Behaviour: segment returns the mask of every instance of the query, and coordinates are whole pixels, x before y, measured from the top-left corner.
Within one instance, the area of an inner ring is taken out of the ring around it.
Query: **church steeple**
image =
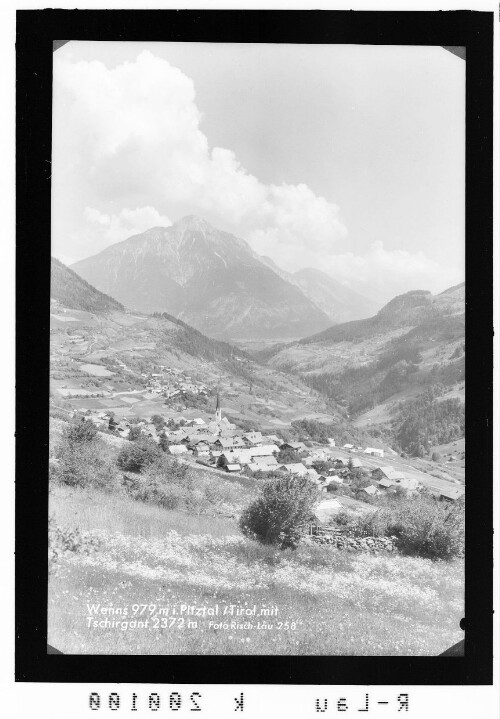
[[[221,413],[220,402],[219,394],[217,391],[217,398],[215,416],[215,420],[217,421],[221,421],[222,417]]]

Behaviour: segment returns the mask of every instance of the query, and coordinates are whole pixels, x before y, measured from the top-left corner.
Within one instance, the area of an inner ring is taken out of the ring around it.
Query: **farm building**
[[[263,441],[261,432],[248,432],[243,435],[243,437],[247,444],[247,446],[257,446],[262,445]]]
[[[292,449],[298,452],[301,451],[307,451],[307,448],[303,442],[286,442],[282,444],[281,443],[280,449]]]
[[[356,469],[359,469],[363,467],[362,463],[361,462],[358,458],[353,458],[351,461],[352,467]]]
[[[233,441],[232,437],[219,437],[213,444],[214,448],[225,450],[228,449],[233,448]]]
[[[232,473],[241,471],[241,466],[238,464],[226,464],[225,466],[225,470]]]
[[[199,442],[195,447],[194,450],[194,455],[198,457],[208,457],[210,453],[210,450],[208,444]]]
[[[419,485],[418,481],[413,478],[409,478],[403,477],[403,479],[389,479],[385,477],[378,482],[378,486],[383,489],[388,490],[394,490],[399,487],[405,490],[410,494],[414,494],[418,489],[420,485]]]
[[[303,476],[307,474],[307,468],[301,463],[294,463],[290,464],[286,464],[280,465],[280,469],[289,473],[295,475]]]
[[[347,443],[343,445],[344,450],[345,449],[350,450],[354,449],[354,445],[352,444]]]
[[[363,488],[362,492],[363,491],[367,494],[371,496],[373,496],[381,494],[380,490],[376,487],[372,485],[368,485],[370,486]]]
[[[262,437],[262,439],[263,443],[280,445],[282,441],[277,435],[267,435]]]
[[[249,448],[243,451],[249,452],[252,457],[272,455],[277,454],[279,450],[276,445],[267,445],[265,446]]]
[[[268,456],[256,456],[252,458],[254,463],[262,467],[277,468],[278,464],[276,459],[272,454],[271,456],[267,455]]]
[[[382,449],[367,447],[364,451],[364,453],[373,456],[377,456],[383,458],[384,456],[384,450]]]
[[[373,478],[378,480],[387,479],[395,481],[405,479],[405,475],[401,471],[397,470],[393,467],[379,467],[374,469],[371,474]]]
[[[217,467],[224,467],[229,464],[245,464],[248,462],[242,462],[239,455],[231,451],[225,451],[220,454],[217,458]]]

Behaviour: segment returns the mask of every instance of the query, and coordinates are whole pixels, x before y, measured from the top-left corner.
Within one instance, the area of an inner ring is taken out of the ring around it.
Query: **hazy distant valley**
[[[177,317],[152,305],[151,314],[133,312],[101,292],[56,260],[53,267],[52,360],[54,397],[84,407],[113,407],[117,413],[148,416],[158,409],[159,398],[148,392],[144,378],[161,366],[171,367],[208,388],[207,394],[164,402],[164,408],[181,413],[211,412],[216,388],[220,388],[226,414],[248,427],[289,430],[291,421],[306,418],[337,424],[339,436],[361,442],[363,438],[381,446],[402,446],[411,454],[426,456],[433,448],[463,438],[464,360],[464,310],[465,288],[463,284],[436,295],[418,290],[396,297],[370,318],[336,324],[300,340],[293,340],[297,306],[317,317],[319,311],[293,283],[305,279],[323,289],[322,273],[310,271],[287,275],[266,258],[254,259],[246,243],[214,230],[196,218],[186,218],[171,229],[170,239],[157,229],[113,246],[97,257],[74,266],[90,275],[100,271],[99,284],[117,288],[120,299],[129,294],[123,288],[123,276],[129,277],[129,289],[133,287],[136,276],[128,265],[135,260],[138,274],[152,266],[151,248],[175,261],[169,275],[199,280],[205,260],[209,265],[220,248],[218,266],[212,265],[213,277],[226,274],[220,270],[221,258],[230,257],[235,265],[249,259],[261,282],[282,283],[280,290],[299,300],[290,317],[273,295],[267,295],[266,321],[262,319],[262,306],[254,316],[249,308],[244,315],[221,310],[227,299],[209,306],[205,323],[215,331],[219,311],[225,319],[223,335],[232,328],[237,336],[230,342],[210,338],[181,319],[194,313],[192,302],[186,310],[177,294]],[[425,425],[429,423],[428,413],[438,413],[437,431],[428,435],[420,427],[408,429],[409,441],[401,427],[407,419],[401,409],[408,402]],[[92,376],[92,363],[100,364],[111,373],[107,378]],[[247,284],[241,294],[233,293],[231,301],[250,302]],[[347,304],[350,290],[337,288],[329,287]],[[180,256],[187,240],[193,247],[187,262]],[[446,418],[441,417],[446,407],[452,415],[452,432],[448,433]],[[284,336],[266,337],[278,321]],[[365,301],[352,294],[356,313]],[[213,284],[212,292],[223,293],[221,285]],[[162,274],[159,284],[172,287]],[[146,296],[151,298],[156,285],[152,284]],[[431,394],[420,407],[426,392]],[[90,377],[83,376],[90,365]],[[260,283],[253,288],[258,295]]]

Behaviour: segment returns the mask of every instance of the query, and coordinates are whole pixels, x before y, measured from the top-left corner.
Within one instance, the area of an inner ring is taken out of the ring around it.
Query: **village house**
[[[232,437],[220,437],[213,443],[213,447],[217,449],[225,450],[233,448],[233,441]]]
[[[354,449],[354,445],[352,444],[347,443],[343,445],[343,449],[351,450]]]
[[[258,446],[262,445],[263,441],[262,434],[259,432],[248,432],[243,435],[243,439],[247,442],[247,446]]]
[[[392,480],[394,482],[398,480],[400,481],[405,479],[405,475],[400,471],[393,467],[389,467],[379,467],[372,470],[371,475],[376,480],[380,481],[384,479]]]
[[[236,472],[240,472],[241,468],[239,464],[226,464],[224,468],[228,472],[234,473]]]
[[[306,467],[301,463],[293,463],[291,464],[283,464],[279,466],[279,470],[280,469],[294,475],[301,476],[305,476],[308,471]]]
[[[397,487],[399,487],[404,490],[410,495],[414,495],[418,490],[420,485],[416,479],[403,477],[402,479],[389,479],[385,477],[378,482],[378,487],[387,491],[391,492],[395,491]]]
[[[351,464],[354,469],[361,469],[363,466],[361,462],[358,458],[353,458],[349,461],[351,461]]]
[[[276,435],[267,435],[262,437],[262,439],[263,443],[268,444],[275,444],[279,446],[281,444],[282,440]]]
[[[262,471],[262,466],[259,465],[255,463],[250,463],[245,466],[245,469],[247,469],[251,472],[253,473],[258,471]]]
[[[367,454],[373,456],[377,456],[383,458],[384,456],[384,450],[382,449],[368,447],[364,450],[364,454]]]
[[[275,445],[263,445],[263,446],[248,448],[246,450],[242,450],[249,453],[251,457],[266,456],[272,456],[278,453],[278,447]]]
[[[199,457],[209,457],[210,455],[210,450],[209,445],[203,442],[200,442],[195,445],[193,452],[194,456]]]
[[[370,485],[366,487],[361,490],[367,494],[367,495],[372,496],[380,495],[382,493],[381,492],[377,487],[373,485]]]
[[[234,464],[242,465],[250,463],[248,462],[240,462],[240,456],[235,453],[231,451],[225,451],[220,454],[216,459],[216,466],[220,468],[224,468],[228,465],[236,465]]]
[[[294,450],[298,452],[304,451],[308,451],[306,445],[302,442],[284,442],[280,447],[281,450],[286,449],[290,449]]]
[[[272,454],[271,456],[267,455],[268,456],[256,456],[252,458],[254,463],[264,468],[268,468],[270,469],[279,467],[276,459]]]

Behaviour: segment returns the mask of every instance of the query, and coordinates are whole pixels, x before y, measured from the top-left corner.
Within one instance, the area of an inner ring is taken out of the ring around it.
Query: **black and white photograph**
[[[53,54],[50,363],[48,644],[64,654],[154,655],[437,656],[451,648],[463,655],[465,502],[465,49],[458,47],[395,45],[66,41]]]

